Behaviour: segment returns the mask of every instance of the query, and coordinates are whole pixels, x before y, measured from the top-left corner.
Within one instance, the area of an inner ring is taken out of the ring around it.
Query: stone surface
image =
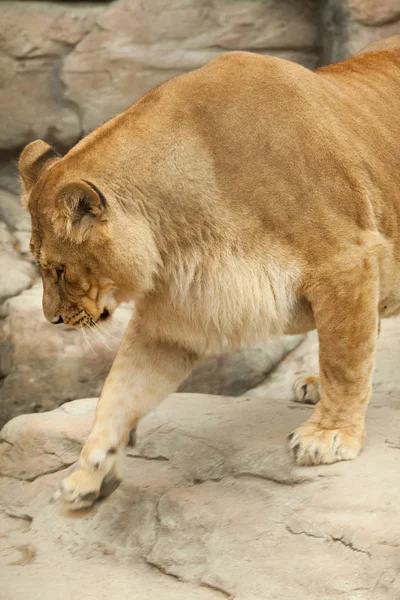
[[[35,267],[31,264],[21,259],[19,255],[15,252],[0,252],[0,303],[10,297],[18,294],[30,286],[37,275]]]
[[[73,104],[65,99],[63,86],[58,75],[64,58],[90,29],[99,10],[97,6],[92,6],[88,3],[72,3],[68,5],[52,2],[2,2],[1,12],[0,61],[0,111],[3,116],[0,126],[0,149],[5,150],[20,148],[29,141],[38,138],[45,138],[65,147],[73,144],[82,134],[79,112]]]
[[[27,288],[31,286],[38,274],[36,269],[30,261],[24,260],[21,255],[23,249],[26,256],[29,249],[29,241],[27,250],[26,246],[27,242],[26,240],[30,235],[30,217],[23,211],[17,196],[4,190],[0,190],[0,304],[7,299],[20,293]],[[24,248],[21,247],[21,242],[25,238]],[[21,236],[20,240],[15,236]],[[17,252],[20,248],[21,253]]]
[[[368,45],[379,40],[400,34],[400,21],[377,27],[371,27],[365,26],[355,21],[349,21],[347,25],[347,43],[343,45],[343,50],[350,56],[358,52]]]
[[[348,0],[348,5],[354,18],[363,24],[368,26],[381,25],[398,20],[400,20],[400,4],[398,0]]]
[[[317,0],[251,0],[214,0],[210,2],[203,0],[153,0],[149,2],[118,0],[111,3],[99,2],[80,2],[66,3],[23,0],[2,2],[0,29],[0,110],[3,116],[0,126],[0,151],[19,149],[33,139],[42,138],[62,149],[68,148],[82,135],[129,106],[152,88],[172,77],[198,67],[221,52],[236,49],[270,52],[312,66],[317,62],[318,30]]]
[[[0,219],[4,221],[7,225],[13,229],[27,232],[31,231],[31,221],[29,213],[23,209],[20,198],[19,196],[6,190],[0,189]]]
[[[14,236],[10,232],[4,222],[0,221],[0,252],[10,252],[14,249],[15,241]]]
[[[30,600],[40,599],[50,589],[55,600],[89,589],[87,598],[169,598],[233,598],[237,600],[308,600],[312,598],[358,600],[397,600],[400,596],[400,576],[398,566],[400,523],[398,507],[398,466],[400,414],[397,397],[400,386],[397,364],[400,321],[384,321],[378,347],[373,399],[367,417],[368,440],[365,449],[355,461],[311,468],[293,468],[283,447],[287,433],[309,416],[311,408],[290,402],[292,379],[302,371],[316,368],[317,343],[315,333],[281,363],[262,385],[239,398],[175,393],[144,419],[137,432],[137,446],[129,451],[124,483],[110,498],[90,512],[72,518],[59,513],[59,509],[48,500],[61,479],[73,469],[81,443],[89,429],[96,399],[72,402],[51,413],[21,416],[7,424],[1,433],[0,460],[0,507],[2,592],[8,600],[18,600],[26,589]]]
[[[178,392],[192,392],[236,396],[240,395],[261,383],[269,372],[283,359],[286,354],[292,350],[303,340],[304,336],[287,336],[271,341],[262,348],[249,349],[225,354],[210,358],[194,370],[190,377],[180,386]]]
[[[15,240],[15,249],[21,254],[31,259],[30,246],[30,238],[31,234],[30,231],[15,231],[13,236]]]
[[[18,165],[19,152],[13,153],[7,152],[7,157],[2,157],[0,160],[0,194],[5,190],[10,192],[20,197],[21,190],[17,165]],[[0,195],[0,205],[2,204],[1,197]]]
[[[381,39],[400,34],[400,5],[398,0],[326,0],[322,5],[322,21],[323,34],[321,38],[321,63],[327,64],[345,59],[355,54],[368,45]]]
[[[275,55],[294,60],[309,67],[343,58],[373,41],[399,32],[400,8],[398,0],[155,0],[147,3],[136,0],[116,0],[112,2],[59,2],[22,0],[1,2],[0,41],[0,108],[3,118],[0,127],[0,152],[7,153],[18,151],[29,141],[41,137],[65,150],[86,133],[129,106],[149,90],[170,78],[198,67],[221,52],[232,50],[247,50]],[[326,17],[320,19],[321,10]]]

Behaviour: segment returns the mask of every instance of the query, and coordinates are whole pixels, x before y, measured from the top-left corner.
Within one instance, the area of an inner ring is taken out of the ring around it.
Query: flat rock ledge
[[[286,454],[285,439],[288,433],[309,416],[311,408],[291,402],[291,385],[297,373],[316,369],[317,339],[314,334],[287,356],[260,386],[239,397],[230,397],[183,393],[172,395],[140,423],[136,447],[129,450],[124,483],[111,497],[87,513],[73,517],[61,514],[58,507],[49,501],[60,480],[72,471],[92,421],[96,399],[77,400],[48,413],[23,415],[8,422],[1,432],[0,457],[0,544],[1,597],[10,600],[43,600],[50,592],[52,600],[79,599],[198,600],[229,598],[240,600],[312,600],[316,599],[377,600],[400,599],[400,514],[399,507],[400,419],[398,352],[400,321],[391,320],[384,322],[379,341],[373,399],[367,416],[368,438],[364,452],[353,462],[303,469],[293,467]]]

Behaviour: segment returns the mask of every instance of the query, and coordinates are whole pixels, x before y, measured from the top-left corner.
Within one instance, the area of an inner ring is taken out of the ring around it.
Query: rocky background
[[[311,68],[344,58],[374,40],[400,32],[400,0],[147,0],[116,0],[111,2],[0,1],[0,425],[12,417],[25,412],[48,410],[77,397],[98,395],[122,333],[131,313],[131,307],[121,307],[112,327],[101,340],[96,338],[83,339],[81,332],[54,327],[45,322],[41,310],[41,289],[36,268],[29,260],[30,217],[20,208],[16,160],[24,144],[42,137],[63,153],[91,130],[130,105],[151,88],[172,77],[198,67],[219,53],[231,50],[248,50],[288,58]],[[208,362],[182,389],[188,391],[239,394],[258,383],[297,341],[283,340],[265,348]]]

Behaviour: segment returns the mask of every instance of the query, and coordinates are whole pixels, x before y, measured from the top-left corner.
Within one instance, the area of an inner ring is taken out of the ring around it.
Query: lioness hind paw
[[[317,404],[320,399],[320,387],[319,378],[315,376],[306,376],[302,375],[296,379],[293,385],[293,400],[298,403],[313,405]]]

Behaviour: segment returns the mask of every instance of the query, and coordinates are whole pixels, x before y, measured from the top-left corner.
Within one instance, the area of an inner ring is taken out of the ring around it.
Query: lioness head
[[[154,269],[154,244],[149,226],[140,214],[135,214],[134,205],[128,220],[125,207],[114,195],[98,173],[90,174],[90,168],[80,156],[62,158],[47,144],[39,140],[28,145],[22,153],[19,162],[24,201],[31,214],[32,225],[31,250],[39,265],[44,287],[43,298],[43,309],[46,319],[53,324],[63,323],[76,327],[90,327],[99,321],[108,319],[121,301],[133,299],[150,288]]]

